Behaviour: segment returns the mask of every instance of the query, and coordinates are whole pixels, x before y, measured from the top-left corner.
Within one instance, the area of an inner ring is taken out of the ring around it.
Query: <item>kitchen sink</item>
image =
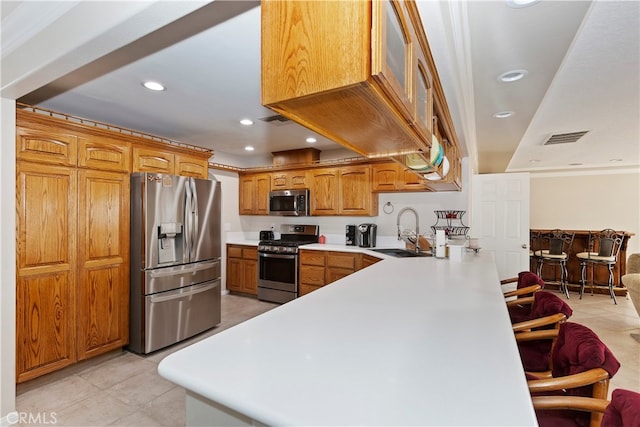
[[[417,252],[399,248],[386,248],[384,249],[370,249],[375,252],[376,252],[395,257],[430,257],[433,255],[429,252]]]

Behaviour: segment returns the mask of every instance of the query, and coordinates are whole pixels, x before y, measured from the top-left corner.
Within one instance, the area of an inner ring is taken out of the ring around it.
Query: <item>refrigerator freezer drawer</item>
[[[146,329],[144,335],[144,353],[148,353],[181,341],[213,327],[220,323],[221,319],[220,305],[221,301],[221,279],[214,281],[145,297],[145,321]]]
[[[206,282],[217,279],[221,276],[220,261],[216,260],[207,261],[171,267],[160,268],[144,271],[145,279],[145,285],[144,294],[147,295],[162,292]]]

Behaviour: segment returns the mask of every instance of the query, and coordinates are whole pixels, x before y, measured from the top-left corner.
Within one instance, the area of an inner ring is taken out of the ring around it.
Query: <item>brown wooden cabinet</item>
[[[292,170],[286,171],[273,172],[270,174],[271,180],[271,190],[277,190],[300,189],[309,188],[308,170]]]
[[[90,138],[78,138],[78,166],[83,168],[104,170],[122,172],[128,173],[131,169],[131,147],[127,142],[116,139],[97,136],[93,136]]]
[[[380,261],[383,261],[380,258],[366,254],[363,254],[362,259],[362,268],[366,268]]]
[[[366,165],[329,168],[320,168],[311,170],[310,174],[311,204],[311,211],[312,215],[376,216],[378,212],[378,198],[371,190],[371,165]]]
[[[268,196],[270,189],[271,176],[267,173],[258,173],[256,174],[241,174],[239,177],[239,211],[241,215],[268,215]]]
[[[292,1],[267,1],[262,4],[262,103],[283,115],[363,155],[391,153],[408,150],[429,149],[431,140],[414,131],[412,124],[415,120],[416,96],[415,92],[417,71],[416,50],[421,47],[415,39],[413,25],[410,13],[418,14],[414,2],[385,1],[333,2],[304,2]]]
[[[76,246],[77,184],[77,171],[72,167],[17,161],[17,255],[16,306],[16,358],[17,382],[22,382],[67,366],[76,361],[76,298],[77,250]]]
[[[257,247],[244,245],[237,245],[227,244],[227,277],[226,286],[228,290],[238,292],[254,295],[257,295],[257,291],[258,269],[257,271],[258,260]]]
[[[208,159],[200,157],[177,153],[174,158],[175,162],[175,166],[174,175],[189,176],[197,178],[208,179]]]
[[[386,162],[382,163],[377,163],[372,165],[372,191],[377,192],[396,192],[419,191],[431,191],[425,179],[421,179],[418,175],[408,170],[403,166],[395,162]]]
[[[351,252],[325,251],[300,249],[300,253],[299,268],[300,274],[299,295],[301,296],[311,292],[319,288],[349,275],[362,268],[362,254]]]
[[[128,344],[129,296],[129,194],[130,182],[128,173],[120,173],[79,169],[78,174],[78,227],[77,326],[77,338],[78,360],[84,359]]]
[[[169,174],[174,174],[174,162],[175,164],[174,154],[170,152],[163,152],[156,149],[144,147],[133,147],[133,172],[151,172]]]
[[[439,144],[454,146],[445,152],[451,169],[447,178],[425,181],[417,175],[413,177],[407,172],[405,188],[388,190],[381,188],[375,191],[448,191],[461,189],[459,143],[415,1],[389,0],[352,2],[300,2],[296,0],[263,1],[262,8],[262,104],[281,114],[366,157],[390,157],[403,164],[403,157],[408,153],[429,159],[434,134],[438,133]]]

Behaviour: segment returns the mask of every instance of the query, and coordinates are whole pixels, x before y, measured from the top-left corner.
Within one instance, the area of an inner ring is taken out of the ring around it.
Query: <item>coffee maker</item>
[[[345,245],[348,246],[355,246],[358,244],[357,240],[356,225],[346,225],[345,234]]]
[[[357,236],[358,246],[367,248],[370,247],[375,247],[376,241],[377,225],[370,223],[367,223],[358,225],[357,230]]]

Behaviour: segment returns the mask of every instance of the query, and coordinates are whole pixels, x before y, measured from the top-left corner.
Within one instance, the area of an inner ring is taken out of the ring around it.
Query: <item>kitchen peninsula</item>
[[[468,252],[459,263],[446,259],[424,258],[388,258],[320,289],[170,355],[159,364],[161,376],[187,389],[187,425],[520,425],[536,425],[536,420],[500,286],[492,254]]]

